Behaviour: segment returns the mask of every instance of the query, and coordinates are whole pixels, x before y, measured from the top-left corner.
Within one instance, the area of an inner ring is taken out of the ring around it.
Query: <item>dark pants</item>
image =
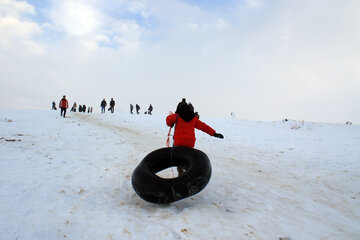
[[[67,108],[61,108],[61,117],[62,115],[65,119],[66,109]]]
[[[110,107],[111,113],[114,113],[114,106],[112,106]]]
[[[101,109],[101,113],[105,113],[105,106],[102,106]]]

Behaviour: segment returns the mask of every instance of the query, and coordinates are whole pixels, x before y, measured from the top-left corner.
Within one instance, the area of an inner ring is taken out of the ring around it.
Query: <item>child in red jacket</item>
[[[174,146],[183,146],[193,148],[196,140],[195,135],[195,128],[207,133],[211,136],[217,137],[222,139],[223,135],[218,133],[213,129],[207,125],[203,122],[199,120],[198,116],[194,112],[194,110],[191,104],[187,104],[184,99],[179,104],[175,113],[176,114],[171,114],[167,116],[166,121],[167,125],[171,127],[175,125],[174,142]]]

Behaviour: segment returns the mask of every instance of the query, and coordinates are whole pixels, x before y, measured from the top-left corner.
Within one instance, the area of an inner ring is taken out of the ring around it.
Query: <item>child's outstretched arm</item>
[[[216,131],[209,126],[203,122],[199,120],[197,120],[195,125],[195,129],[196,128],[204,132],[205,132],[211,136],[212,136],[223,139],[224,138],[222,134],[218,133],[216,133]]]

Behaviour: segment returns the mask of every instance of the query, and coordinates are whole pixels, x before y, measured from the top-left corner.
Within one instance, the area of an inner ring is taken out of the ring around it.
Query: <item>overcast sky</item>
[[[181,98],[186,97],[203,117],[229,117],[233,111],[239,119],[268,120],[280,120],[284,118],[309,121],[360,123],[360,0],[354,0],[148,0],[31,0],[26,1],[0,0],[0,108],[49,109],[53,100],[58,103],[62,95],[66,95],[71,106],[75,100],[79,104],[92,105],[98,112],[101,99],[114,97],[117,110],[128,111],[130,103],[139,103],[144,112],[150,103],[154,106],[154,113],[166,113],[174,110]]]

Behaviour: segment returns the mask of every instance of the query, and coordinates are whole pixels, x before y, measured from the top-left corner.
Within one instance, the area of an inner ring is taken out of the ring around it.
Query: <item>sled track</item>
[[[119,121],[119,125],[114,125],[110,123],[105,120],[94,117],[90,115],[74,114],[74,116],[84,122],[98,126],[114,132],[121,136],[123,139],[126,135],[126,142],[136,149],[140,152],[148,152],[156,148],[164,146],[165,141],[158,136],[154,135],[154,134],[142,129],[140,130],[124,126],[121,126]]]

